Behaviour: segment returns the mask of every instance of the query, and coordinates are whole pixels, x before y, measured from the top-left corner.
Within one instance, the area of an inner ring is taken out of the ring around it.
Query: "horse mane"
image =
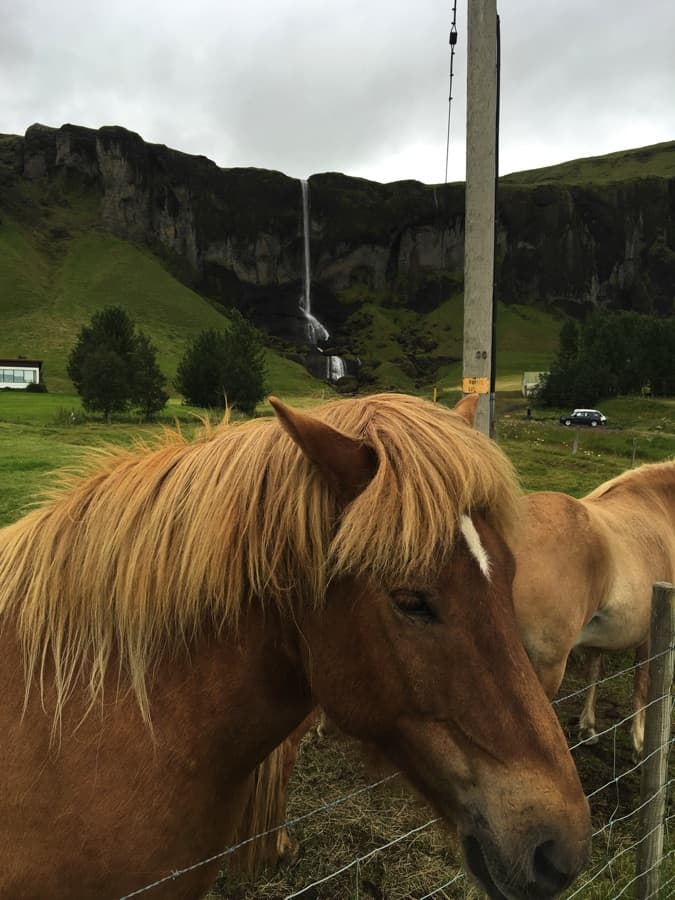
[[[0,532],[0,618],[14,621],[23,650],[28,693],[36,675],[42,690],[53,677],[57,716],[76,683],[83,677],[93,703],[101,694],[105,674],[112,661],[127,675],[145,716],[149,718],[146,677],[163,655],[186,645],[206,628],[234,628],[250,602],[274,603],[290,616],[297,604],[320,603],[330,580],[346,573],[368,573],[391,585],[431,569],[449,556],[461,514],[479,508],[500,532],[506,533],[515,515],[517,491],[512,465],[495,445],[446,408],[410,396],[387,394],[334,401],[312,411],[315,416],[372,447],[379,461],[376,475],[360,496],[342,511],[317,471],[274,418],[255,419],[242,424],[224,423],[192,443],[175,434],[156,447],[93,454],[84,474],[66,475],[44,504]]]
[[[662,490],[670,481],[675,490],[675,459],[667,461],[645,464],[636,468],[627,470],[615,477],[601,484],[583,498],[585,500],[599,500],[611,492],[622,490],[642,493]]]

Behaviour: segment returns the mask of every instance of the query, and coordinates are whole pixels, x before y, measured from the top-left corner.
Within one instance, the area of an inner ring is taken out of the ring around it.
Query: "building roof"
[[[8,367],[19,368],[34,367],[41,368],[42,364],[42,360],[36,360],[25,358],[0,358],[0,367]]]

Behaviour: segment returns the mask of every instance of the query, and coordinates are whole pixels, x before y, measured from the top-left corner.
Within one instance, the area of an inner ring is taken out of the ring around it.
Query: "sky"
[[[445,181],[452,1],[420,0],[194,0],[182,3],[135,0],[0,0],[0,133],[22,134],[35,121],[55,127],[68,123],[91,127],[120,125],[139,133],[145,140],[211,158],[220,166],[258,166],[301,178],[333,170],[382,182],[411,178],[434,184]],[[501,30],[500,170],[501,174],[675,139],[675,2],[671,0],[504,0],[498,2]],[[447,180],[463,180],[465,171],[467,0],[457,0],[457,42],[451,113]]]

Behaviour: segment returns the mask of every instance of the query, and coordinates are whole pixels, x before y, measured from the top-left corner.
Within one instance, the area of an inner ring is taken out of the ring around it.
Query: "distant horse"
[[[554,697],[561,683],[570,651],[575,647],[591,648],[591,679],[597,681],[602,651],[617,651],[636,648],[636,666],[632,734],[636,757],[642,753],[644,734],[644,707],[646,700],[646,667],[640,664],[647,656],[652,588],[655,581],[673,581],[675,574],[675,461],[641,466],[603,484],[579,501],[562,493],[536,492],[521,498],[523,516],[513,545],[517,566],[513,589],[516,614],[525,647],[549,697]],[[595,688],[590,689],[580,721],[581,735],[586,738],[595,738]]]
[[[590,830],[588,807],[560,726],[519,640],[512,603],[513,560],[506,542],[518,503],[511,466],[496,446],[467,425],[476,405],[468,398],[454,412],[412,397],[391,394],[337,401],[305,414],[272,399],[276,417],[219,427],[201,441],[166,440],[163,447],[113,454],[62,487],[46,504],[0,533],[0,896],[14,900],[116,898],[146,888],[152,898],[199,898],[214,878],[251,795],[253,772],[318,703],[344,731],[373,745],[406,775],[445,820],[458,826],[468,867],[494,898],[552,897],[568,885],[587,859]]]

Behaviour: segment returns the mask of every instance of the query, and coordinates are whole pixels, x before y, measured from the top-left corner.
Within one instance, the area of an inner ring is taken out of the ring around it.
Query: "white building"
[[[544,376],[548,375],[548,372],[523,372],[521,392],[523,396],[527,398],[535,395],[539,387]]]
[[[29,384],[39,384],[40,380],[42,361],[22,358],[0,358],[0,389],[26,389]]]

